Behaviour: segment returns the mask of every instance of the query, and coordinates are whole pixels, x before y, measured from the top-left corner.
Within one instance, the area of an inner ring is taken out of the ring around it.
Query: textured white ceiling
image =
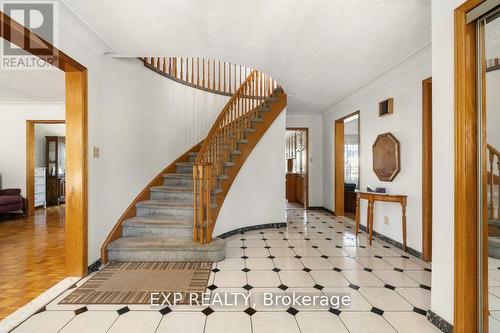
[[[36,103],[65,102],[65,86],[64,73],[57,69],[52,70],[0,70],[0,103]]]
[[[197,56],[223,60],[256,68],[274,77],[284,88],[289,95],[288,112],[320,112],[413,53],[429,44],[431,40],[430,1],[426,0],[217,0],[210,1],[198,0],[63,0],[67,5],[91,27],[118,54],[126,56]]]

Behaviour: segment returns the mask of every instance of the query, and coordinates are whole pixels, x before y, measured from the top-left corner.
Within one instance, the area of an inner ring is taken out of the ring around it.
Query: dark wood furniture
[[[287,173],[286,178],[286,200],[289,202],[295,202],[297,201],[296,196],[296,174],[294,173]]]
[[[400,203],[402,208],[402,225],[403,247],[404,251],[407,251],[407,243],[406,220],[406,216],[407,196],[405,195],[386,194],[370,192],[357,191],[356,212],[356,221],[355,232],[357,237],[359,231],[360,217],[360,200],[365,198],[368,202],[367,213],[367,230],[369,234],[369,244],[372,245],[373,224],[373,220],[374,204],[376,201],[385,202],[389,202]]]
[[[356,210],[356,201],[357,197],[356,188],[356,184],[352,183],[345,183],[344,186],[344,214],[346,213],[355,214]]]
[[[46,202],[47,206],[59,204],[65,201],[65,137],[53,136],[46,136],[46,170],[47,174],[46,181]]]
[[[289,202],[297,202],[304,205],[306,198],[306,184],[305,173],[295,173],[289,172],[286,176],[286,200]]]

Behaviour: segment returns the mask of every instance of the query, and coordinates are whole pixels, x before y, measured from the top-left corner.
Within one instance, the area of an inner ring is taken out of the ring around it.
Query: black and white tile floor
[[[425,313],[430,308],[431,270],[429,265],[377,240],[369,247],[364,232],[357,243],[353,234],[353,227],[323,212],[289,209],[287,228],[256,230],[233,236],[228,239],[225,260],[214,265],[208,285],[210,293],[239,292],[250,294],[250,306],[215,306],[208,307],[179,305],[170,307],[154,308],[148,305],[58,305],[58,301],[72,291],[66,291],[39,313],[31,317],[13,332],[142,332],[207,332],[286,333],[347,332],[353,333],[376,332],[403,332],[407,333],[440,332],[426,318]],[[351,295],[351,308],[340,310],[300,306],[294,307],[264,307],[260,296],[264,292],[287,295],[294,293]]]
[[[500,260],[490,257],[488,259],[488,287],[489,291],[488,306],[490,315],[489,318],[489,332],[500,332]]]

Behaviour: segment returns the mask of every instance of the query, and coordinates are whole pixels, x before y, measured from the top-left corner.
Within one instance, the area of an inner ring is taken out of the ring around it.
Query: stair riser
[[[170,208],[172,207],[166,208],[161,208],[141,207],[137,207],[136,211],[136,215],[140,217],[160,217],[160,216],[180,218],[188,218],[193,219],[193,209],[186,209]]]
[[[193,166],[176,166],[176,173],[181,174],[192,174],[193,172]]]
[[[125,237],[158,237],[173,238],[192,239],[193,235],[193,228],[181,228],[173,226],[166,228],[144,227],[140,227],[124,226],[122,229],[122,235]]]
[[[164,178],[163,185],[166,186],[175,186],[188,187],[192,187],[194,186],[194,182],[193,178]]]
[[[194,163],[196,160],[197,156],[189,156],[189,162]]]
[[[109,261],[120,262],[217,262],[223,260],[225,256],[224,250],[216,251],[189,251],[179,250],[159,251],[145,250],[141,251],[121,250],[109,250],[108,255]]]
[[[150,199],[155,200],[161,200],[170,202],[175,203],[183,203],[188,204],[193,203],[193,192],[179,192],[159,191],[151,191],[150,194]]]

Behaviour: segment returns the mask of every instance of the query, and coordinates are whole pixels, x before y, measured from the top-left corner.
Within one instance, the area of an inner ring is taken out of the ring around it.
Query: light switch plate
[[[93,158],[99,158],[100,156],[100,151],[99,147],[93,147]]]

